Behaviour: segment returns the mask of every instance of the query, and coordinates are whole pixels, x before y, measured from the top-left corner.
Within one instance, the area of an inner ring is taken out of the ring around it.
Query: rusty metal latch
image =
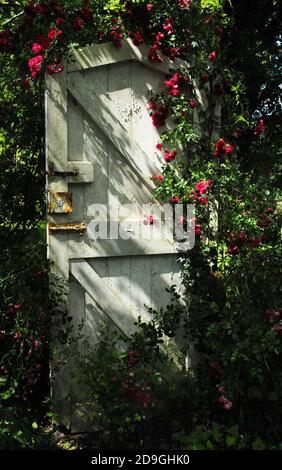
[[[74,167],[70,170],[65,171],[55,170],[54,165],[52,164],[50,164],[48,173],[49,177],[56,176],[61,176],[66,177],[70,176],[71,177],[75,177],[79,176],[79,169],[78,167]]]
[[[63,177],[72,176],[77,177],[79,174],[79,170],[78,168],[74,168],[73,171],[57,171],[51,170],[51,172],[50,176],[65,176]]]
[[[81,234],[85,233],[87,227],[85,222],[80,222],[82,223],[74,223],[58,224],[50,223],[49,226],[49,232],[50,234],[63,233],[77,233]]]
[[[67,183],[93,183],[94,179],[93,163],[86,161],[67,161],[62,168],[57,166],[55,162],[49,162],[49,170],[46,175],[49,176],[50,180],[53,178],[65,179]]]

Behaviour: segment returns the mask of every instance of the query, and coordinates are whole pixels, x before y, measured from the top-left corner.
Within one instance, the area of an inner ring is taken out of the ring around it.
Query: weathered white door
[[[88,47],[76,54],[76,62],[68,64],[63,75],[47,78],[46,105],[47,135],[47,158],[50,177],[48,183],[50,203],[49,208],[49,256],[53,264],[53,272],[69,281],[69,309],[75,324],[84,323],[83,335],[93,342],[102,318],[108,317],[113,324],[126,334],[132,333],[137,315],[147,315],[144,304],[160,308],[170,302],[170,297],[166,290],[171,284],[181,285],[180,267],[177,261],[177,251],[171,231],[155,239],[149,237],[125,240],[121,238],[95,239],[93,229],[96,219],[122,222],[122,212],[124,204],[155,204],[151,175],[161,173],[162,158],[155,147],[159,140],[158,132],[153,126],[147,108],[151,90],[163,90],[164,78],[171,64],[167,63],[153,65],[147,61],[147,51],[136,48],[129,39],[119,51],[111,43]],[[53,386],[53,399],[59,420],[73,430],[77,428],[82,398],[70,381],[68,368],[62,370]],[[143,214],[134,213],[134,207],[127,209],[127,215],[148,233],[152,228],[151,224],[144,225],[144,219],[150,210]],[[156,214],[154,229],[162,226],[160,215]],[[102,208],[97,212],[96,204],[106,207],[107,213]],[[134,230],[129,227],[127,231],[131,236]]]

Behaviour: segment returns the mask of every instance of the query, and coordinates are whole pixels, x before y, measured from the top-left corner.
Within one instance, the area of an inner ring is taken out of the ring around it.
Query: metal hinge
[[[77,177],[79,174],[79,169],[78,167],[74,167],[70,170],[64,171],[59,170],[55,170],[54,164],[50,164],[49,167],[48,176],[52,177],[53,176],[61,176],[65,177],[70,176]]]
[[[53,162],[49,162],[49,170],[47,173],[51,181],[51,179],[56,177],[63,178],[69,183],[89,183],[93,182],[94,177],[93,170],[93,162],[75,161],[68,161],[62,169],[56,168],[56,164]]]
[[[85,222],[80,222],[82,223],[74,223],[58,224],[50,223],[49,226],[49,232],[50,234],[63,233],[78,233],[82,235],[86,230],[87,226]]]

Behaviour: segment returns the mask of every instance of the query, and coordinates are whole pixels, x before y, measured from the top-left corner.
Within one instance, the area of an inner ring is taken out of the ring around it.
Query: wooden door
[[[59,76],[47,77],[46,95],[47,147],[49,204],[49,229],[48,234],[49,257],[53,264],[52,272],[68,281],[67,304],[76,326],[83,321],[83,334],[90,342],[95,340],[101,319],[108,318],[113,325],[127,335],[134,331],[134,322],[139,315],[148,316],[145,305],[159,308],[168,304],[171,298],[165,289],[174,284],[181,286],[180,266],[177,261],[178,253],[172,230],[162,237],[139,239],[95,239],[92,235],[91,228],[97,219],[121,221],[120,208],[129,203],[149,205],[155,203],[152,175],[161,173],[162,157],[155,147],[159,140],[158,132],[153,126],[147,108],[151,90],[163,90],[164,78],[171,64],[167,63],[153,65],[147,61],[147,50],[136,48],[129,39],[119,51],[111,44],[106,44],[91,46],[76,54],[74,63],[68,64],[63,74]],[[53,376],[52,397],[59,420],[73,430],[78,428],[78,418],[82,409],[82,395],[70,381],[70,369],[66,366]],[[144,224],[145,213],[134,213],[134,206],[130,215],[148,234],[153,227]],[[155,229],[162,226],[161,216],[156,215]],[[96,211],[96,204],[106,207],[107,213]]]

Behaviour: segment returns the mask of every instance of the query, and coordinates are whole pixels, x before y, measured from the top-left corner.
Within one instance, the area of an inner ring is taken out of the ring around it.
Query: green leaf
[[[209,450],[213,450],[214,448],[214,447],[211,441],[209,439],[206,444],[207,449]]]
[[[231,447],[235,445],[237,440],[235,436],[227,436],[226,438],[226,442],[229,448],[230,447]]]
[[[0,386],[4,386],[6,383],[7,379],[5,377],[1,376],[0,377]]]
[[[206,9],[213,12],[217,10],[221,10],[222,8],[222,2],[219,0],[201,0],[200,4],[202,9]]]
[[[232,426],[229,428],[228,429],[228,433],[229,431],[230,435],[237,437],[239,436],[239,427],[238,425],[234,425]]]
[[[7,390],[1,393],[0,396],[2,399],[3,400],[7,400],[13,396],[15,392],[15,389],[11,387]]]

